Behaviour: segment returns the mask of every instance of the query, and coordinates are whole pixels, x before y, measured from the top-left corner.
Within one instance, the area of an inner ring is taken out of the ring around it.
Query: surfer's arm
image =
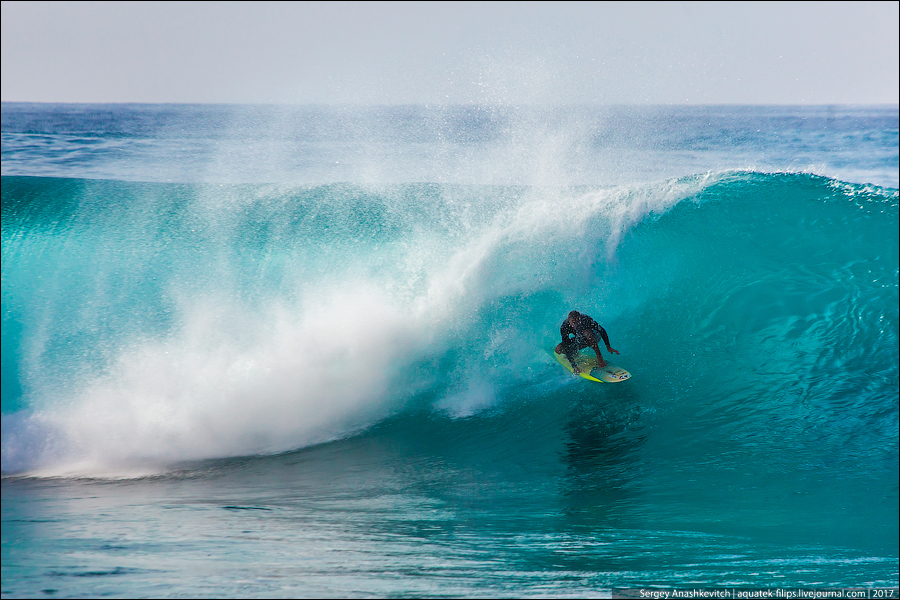
[[[607,333],[603,327],[598,325],[598,329],[601,336],[605,344],[608,351],[615,354],[619,354],[619,352],[611,347]],[[599,357],[599,351],[598,354]]]

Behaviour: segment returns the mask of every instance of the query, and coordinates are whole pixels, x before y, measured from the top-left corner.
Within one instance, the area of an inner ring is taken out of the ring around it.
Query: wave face
[[[762,444],[762,437],[779,439],[774,455],[760,447],[764,460],[778,463],[836,453],[850,472],[897,477],[884,457],[898,454],[898,196],[896,190],[842,183],[810,174],[723,173],[613,188],[410,184],[372,187],[337,184],[314,186],[175,184],[7,176],[3,178],[3,472],[60,475],[155,471],[186,460],[283,452],[350,435],[392,416],[402,418],[426,407],[458,419],[495,411],[512,416],[521,402],[561,403],[575,393],[626,395],[639,407],[644,427],[676,420],[679,440],[705,453],[702,440],[725,439],[738,446]],[[550,356],[561,320],[575,307],[603,322],[634,380],[621,388],[579,389]]]

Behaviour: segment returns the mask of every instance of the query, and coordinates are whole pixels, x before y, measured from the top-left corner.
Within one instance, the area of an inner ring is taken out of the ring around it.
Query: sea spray
[[[580,276],[586,286],[590,269],[610,256],[625,217],[652,207],[653,189],[566,192],[562,190],[417,186],[377,190],[344,186],[297,188],[278,186],[196,186],[8,178],[5,184],[5,256],[17,258],[4,273],[9,305],[21,307],[21,314],[9,313],[9,324],[22,331],[19,347],[22,400],[47,439],[49,456],[33,455],[36,463],[70,463],[64,473],[108,462],[122,467],[210,457],[283,451],[345,435],[391,413],[426,382],[452,380],[449,391],[493,378],[492,370],[507,370],[513,382],[523,378],[503,362],[510,351],[529,362],[542,358],[533,325],[522,321],[523,306],[485,320],[484,310],[511,297],[529,298]],[[495,347],[497,356],[488,368],[461,352],[462,347]],[[673,202],[672,184],[664,185],[655,207],[661,210]],[[446,366],[440,356],[449,350],[463,364]],[[6,445],[6,457],[18,456],[19,441]],[[685,197],[697,189],[691,180],[680,188]],[[52,211],[42,198],[59,193]]]

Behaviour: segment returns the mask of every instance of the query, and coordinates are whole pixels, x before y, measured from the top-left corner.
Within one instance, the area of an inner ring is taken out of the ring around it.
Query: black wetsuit
[[[594,333],[594,337],[598,342],[601,337],[607,347],[610,347],[607,331],[589,316],[582,314],[576,327],[574,327],[569,323],[568,319],[563,322],[560,329],[562,340],[562,350],[569,362],[574,365],[575,359],[579,350],[589,347],[593,344],[585,339],[584,333],[589,331]],[[568,337],[571,335],[575,337]]]

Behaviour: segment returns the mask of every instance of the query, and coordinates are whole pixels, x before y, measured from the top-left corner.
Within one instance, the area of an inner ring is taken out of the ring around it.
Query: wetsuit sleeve
[[[564,342],[568,341],[568,337],[570,334],[573,335],[576,333],[575,330],[568,321],[564,321],[560,328],[561,337]]]
[[[610,344],[609,339],[607,333],[603,327],[598,325],[598,329],[601,336],[604,342],[607,347],[610,347]]]

